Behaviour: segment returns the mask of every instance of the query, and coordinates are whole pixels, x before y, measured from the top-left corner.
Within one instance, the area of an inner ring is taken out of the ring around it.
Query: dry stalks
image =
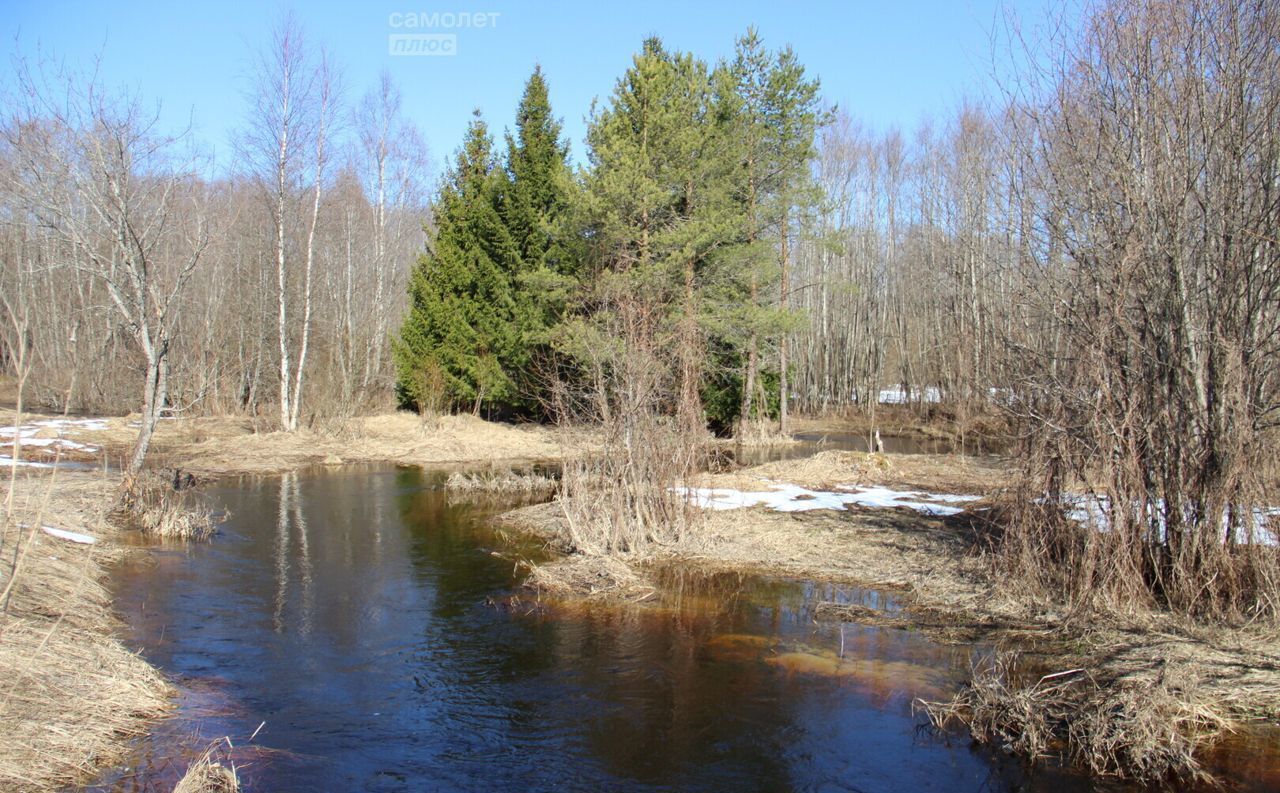
[[[508,469],[499,471],[472,472],[458,471],[451,473],[444,485],[448,491],[474,493],[515,493],[533,495],[549,495],[556,489],[557,483],[555,479],[533,471],[519,472]]]
[[[127,478],[121,487],[120,499],[111,516],[113,520],[123,525],[137,528],[149,536],[169,540],[207,541],[216,533],[216,524],[210,511],[199,504],[177,474],[171,475],[158,472],[146,472],[135,477]]]
[[[232,748],[229,740],[224,738],[209,745],[201,756],[191,763],[184,775],[175,787],[173,793],[238,793],[240,785],[235,767],[230,758]]]
[[[1046,675],[1027,686],[1016,683],[1018,660],[1014,654],[1004,654],[975,671],[972,681],[950,702],[918,702],[937,729],[961,724],[979,741],[1024,758],[1036,759],[1058,754],[1095,773],[1153,781],[1172,779],[1207,781],[1211,778],[1198,761],[1201,752],[1232,725],[1200,691],[1195,674],[1186,667],[1164,666],[1101,679],[1088,669],[1078,668]]]
[[[83,545],[54,538],[27,526],[54,525],[101,538],[111,533],[101,518],[101,504],[111,499],[111,483],[83,474],[59,472],[50,477],[20,477],[11,482],[12,506],[0,525],[0,546],[5,550],[0,582],[10,594],[0,620],[0,789],[19,791],[63,789],[83,783],[101,767],[117,760],[123,753],[122,739],[143,733],[148,719],[161,715],[167,707],[167,686],[154,669],[112,637],[117,625],[102,579],[109,552],[101,544]],[[25,561],[14,566],[14,553]]]
[[[621,294],[609,294],[605,307],[590,323],[579,327],[578,364],[584,369],[586,386],[575,392],[563,383],[556,387],[557,416],[572,429],[577,422],[599,422],[601,442],[593,452],[566,460],[558,491],[572,549],[587,554],[643,553],[649,545],[679,543],[700,512],[674,489],[702,467],[706,438],[697,435],[689,411],[701,409],[680,399],[682,373],[691,366],[691,350],[673,356],[661,307],[624,289]]]
[[[616,557],[601,555],[588,556],[576,554],[548,564],[533,565],[523,585],[539,593],[616,601],[623,600],[637,602],[653,597],[657,591],[635,567]]]
[[[1044,327],[1043,345],[1010,349],[1023,373],[1009,405],[1024,438],[1023,509],[1012,522],[1005,547],[1006,578],[1040,592],[1063,594],[1079,609],[1138,603],[1213,622],[1280,621],[1280,557],[1262,542],[1269,504],[1265,472],[1275,456],[1274,417],[1280,403],[1276,377],[1279,280],[1274,156],[1280,99],[1274,76],[1280,72],[1280,14],[1273,5],[1113,1],[1097,5],[1059,71],[1049,70],[1042,102],[1019,119],[1035,143],[1025,153],[1047,236],[1039,242],[1043,276],[1030,284],[1040,293],[1027,305],[1030,320]],[[1082,492],[1098,499],[1087,529],[1052,513]],[[1154,141],[1197,141],[1164,158],[1133,155]]]

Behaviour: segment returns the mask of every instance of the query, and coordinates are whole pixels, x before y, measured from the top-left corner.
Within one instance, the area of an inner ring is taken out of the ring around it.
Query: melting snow
[[[1085,526],[1093,526],[1097,531],[1110,531],[1110,503],[1108,497],[1101,495],[1080,495],[1063,498],[1063,505],[1066,517]],[[1254,522],[1257,527],[1252,541],[1265,545],[1280,545],[1280,507],[1265,507],[1254,509]],[[1156,513],[1159,538],[1163,540],[1166,528],[1162,500],[1157,500],[1156,503],[1147,507],[1148,514]],[[1223,515],[1224,543],[1226,538],[1227,516]]]
[[[844,486],[838,491],[813,490],[795,485],[778,483],[769,485],[770,491],[748,492],[726,488],[677,488],[700,507],[719,510],[735,509],[760,505],[782,512],[796,512],[826,509],[843,510],[848,504],[876,508],[906,507],[927,514],[941,516],[958,514],[963,508],[951,505],[976,500],[977,496],[931,493],[920,491],[901,491],[883,487]]]
[[[20,441],[22,446],[46,448],[65,451],[82,451],[88,453],[96,453],[100,448],[90,444],[82,443],[61,437],[67,430],[90,431],[102,431],[109,428],[105,419],[85,418],[87,419],[51,419],[39,420],[16,426],[0,427],[0,445],[8,446]],[[50,430],[56,431],[60,437],[47,438],[35,436],[40,433]],[[0,457],[0,462],[9,462],[8,458]],[[38,465],[33,463],[20,462],[20,464]]]
[[[51,468],[56,467],[50,463],[43,463],[26,460],[17,460],[16,463],[17,466],[26,466],[38,468]],[[0,455],[0,467],[14,466],[15,462],[12,457],[5,455]]]
[[[40,527],[44,532],[54,537],[73,542],[83,544],[95,544],[98,540],[94,537],[84,534],[61,529],[45,525]]]

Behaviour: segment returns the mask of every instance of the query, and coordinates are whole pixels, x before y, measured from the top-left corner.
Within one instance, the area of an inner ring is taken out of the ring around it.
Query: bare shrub
[[[705,438],[696,436],[681,411],[687,402],[678,398],[680,371],[689,366],[689,352],[673,356],[669,346],[679,344],[658,303],[642,296],[643,289],[622,278],[615,284],[605,277],[600,308],[589,321],[581,321],[572,329],[571,354],[587,375],[580,380],[588,384],[575,392],[562,384],[557,389],[557,413],[565,425],[579,421],[598,422],[601,427],[601,442],[595,451],[565,461],[559,491],[573,549],[588,553],[642,552],[648,545],[680,542],[698,512],[675,488],[698,470],[705,452]]]
[[[1041,97],[1018,115],[1028,177],[1026,197],[1044,234],[1029,252],[1039,272],[1027,310],[1027,326],[1047,329],[1032,346],[1014,345],[1024,373],[1010,406],[1024,434],[1022,505],[1005,537],[1004,560],[1014,578],[1041,592],[1064,594],[1079,609],[1116,604],[1165,607],[1200,619],[1280,619],[1280,564],[1274,549],[1263,544],[1267,465],[1275,450],[1274,418],[1280,407],[1280,201],[1280,172],[1276,168],[1280,10],[1266,3],[1113,1],[1094,12],[1058,70],[1047,74]],[[1060,515],[1081,493],[1093,505],[1085,527]]]

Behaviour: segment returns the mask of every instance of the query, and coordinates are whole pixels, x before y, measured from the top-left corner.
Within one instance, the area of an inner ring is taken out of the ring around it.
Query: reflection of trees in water
[[[303,498],[299,488],[299,476],[295,471],[281,476],[279,483],[279,495],[276,522],[275,553],[276,592],[274,602],[273,623],[276,633],[282,633],[285,628],[285,610],[289,600],[291,556],[295,554],[299,570],[299,585],[302,589],[298,630],[302,636],[310,636],[315,605],[315,596],[313,570],[308,533],[308,525],[302,510]],[[291,551],[291,538],[296,533],[297,539],[296,551]]]
[[[614,776],[655,784],[695,783],[700,775],[724,782],[727,768],[750,788],[788,787],[788,770],[783,754],[763,747],[801,733],[795,715],[800,698],[784,695],[779,686],[785,682],[762,664],[729,662],[705,651],[708,640],[723,633],[744,628],[742,621],[751,619],[749,603],[775,612],[788,587],[768,582],[754,592],[757,580],[735,573],[715,573],[673,567],[653,571],[664,595],[662,606],[593,606],[561,611],[554,623],[556,667],[574,670],[586,691],[581,698],[592,703],[591,713],[565,712],[561,717],[578,719],[590,750]]]

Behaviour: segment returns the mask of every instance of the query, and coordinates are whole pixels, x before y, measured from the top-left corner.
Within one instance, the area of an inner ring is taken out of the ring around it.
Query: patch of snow
[[[17,460],[16,465],[21,467],[23,466],[39,468],[51,468],[56,467],[51,463],[44,463],[27,460]],[[15,462],[12,457],[5,455],[0,455],[0,467],[13,466]]]
[[[81,544],[96,544],[97,538],[88,535],[44,525],[40,527],[45,533],[57,538]]]
[[[1065,497],[1062,503],[1066,517],[1082,525],[1094,527],[1096,531],[1105,532],[1110,530],[1110,501],[1105,495],[1094,494]],[[1280,507],[1263,507],[1254,509],[1255,530],[1252,542],[1270,546],[1280,545]],[[1145,508],[1148,514],[1154,514],[1157,519],[1158,540],[1163,542],[1166,530],[1163,500],[1158,500]],[[1223,520],[1223,542],[1226,538],[1227,517],[1224,513]],[[1186,516],[1190,517],[1190,505]],[[1235,542],[1244,542],[1243,538]]]
[[[844,486],[838,491],[813,490],[795,485],[782,483],[771,483],[769,491],[749,492],[726,488],[677,488],[677,492],[684,494],[699,507],[717,510],[739,509],[761,505],[778,512],[797,512],[819,510],[843,510],[849,505],[877,508],[906,507],[929,515],[942,516],[958,514],[963,508],[948,505],[976,500],[977,496],[929,493],[921,491],[901,491],[883,487]]]
[[[103,431],[109,427],[105,419],[47,419],[16,426],[0,427],[0,445],[11,445],[20,442],[22,446],[68,451],[82,451],[88,453],[98,453],[100,447],[67,439],[60,435],[68,430],[91,431]],[[52,438],[36,437],[45,430],[57,430],[59,437]]]

